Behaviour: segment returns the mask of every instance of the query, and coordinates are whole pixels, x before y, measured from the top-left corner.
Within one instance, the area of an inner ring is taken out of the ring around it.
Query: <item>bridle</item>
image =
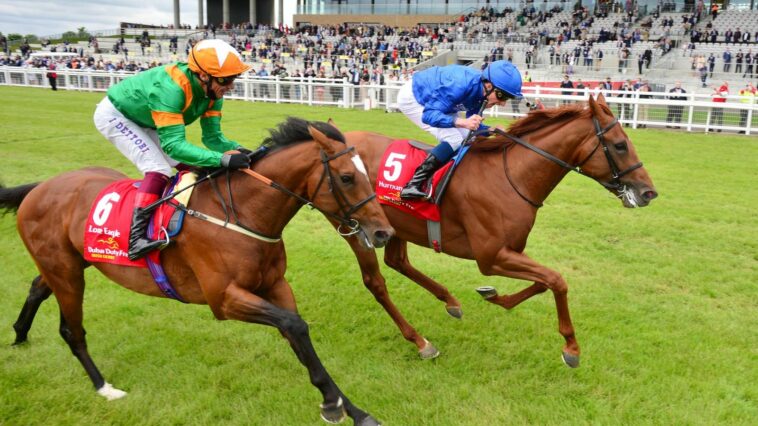
[[[339,208],[339,215],[326,211],[319,207],[313,204],[313,202],[298,194],[250,169],[241,169],[239,170],[298,200],[300,203],[318,211],[334,220],[340,224],[337,230],[342,236],[348,236],[356,234],[360,231],[360,226],[359,222],[351,217],[355,213],[376,197],[375,192],[355,204],[351,204],[347,197],[337,184],[335,185],[333,175],[328,163],[342,156],[352,152],[356,149],[352,146],[330,156],[322,148],[320,151],[321,162],[323,167],[323,171],[318,183],[313,193],[314,195],[318,194],[320,189],[324,182],[327,182],[329,193],[332,194]]]
[[[590,178],[594,180],[606,188],[617,193],[623,193],[627,192],[627,187],[621,182],[621,178],[633,171],[642,167],[643,163],[639,162],[621,171],[617,163],[611,155],[606,139],[603,135],[619,124],[618,119],[614,118],[606,127],[602,128],[597,118],[593,116],[592,119],[598,141],[593,149],[586,158],[574,166],[518,137],[509,134],[499,129],[493,129],[487,130],[503,136],[524,147],[536,153],[567,170],[572,171]],[[610,169],[611,174],[611,178],[610,182],[604,182],[594,177],[583,171],[581,167],[590,160],[601,146]],[[504,146],[504,164],[506,176],[510,184],[519,196],[535,208],[540,208],[544,204],[535,202],[530,199],[520,191],[511,178],[507,164],[507,151],[510,146]]]

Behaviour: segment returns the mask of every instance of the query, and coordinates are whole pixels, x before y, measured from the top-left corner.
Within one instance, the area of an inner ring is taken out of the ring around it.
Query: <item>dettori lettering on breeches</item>
[[[139,149],[144,153],[150,150],[150,147],[136,134],[132,130],[131,131],[127,125],[120,121],[115,124],[115,128],[121,132],[124,135],[131,139],[135,146]],[[113,122],[117,120],[114,116],[109,122],[109,124],[113,124]]]

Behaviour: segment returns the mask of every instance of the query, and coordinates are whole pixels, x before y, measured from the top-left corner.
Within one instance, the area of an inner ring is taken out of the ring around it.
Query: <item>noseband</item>
[[[509,134],[499,129],[490,130],[493,132],[503,136],[524,147],[536,153],[567,170],[572,171],[592,179],[608,189],[617,192],[625,192],[626,186],[621,181],[622,177],[637,169],[642,167],[643,163],[639,162],[620,172],[618,165],[611,155],[607,142],[603,135],[619,124],[617,117],[604,128],[601,128],[599,121],[593,115],[592,119],[598,141],[596,145],[587,157],[576,165],[572,165],[518,137]],[[581,167],[590,159],[601,146],[609,166],[612,178],[610,182],[604,182],[584,172]],[[535,208],[540,208],[544,204],[534,202],[524,195],[514,183],[510,175],[507,165],[507,145],[504,149],[504,160],[506,176],[509,182],[519,196]]]
[[[352,215],[376,197],[375,193],[356,203],[351,205],[344,193],[339,186],[334,184],[334,178],[329,166],[329,162],[341,156],[353,152],[355,148],[351,146],[342,151],[330,156],[323,150],[320,151],[321,159],[324,171],[314,192],[315,197],[324,181],[327,181],[329,191],[334,197],[338,205],[341,217],[313,206],[309,201],[308,203],[311,207],[316,209],[327,215],[340,223],[340,225],[337,230],[342,236],[348,236],[359,232],[360,226],[357,220],[351,218]],[[343,231],[343,226],[347,227],[347,231]]]

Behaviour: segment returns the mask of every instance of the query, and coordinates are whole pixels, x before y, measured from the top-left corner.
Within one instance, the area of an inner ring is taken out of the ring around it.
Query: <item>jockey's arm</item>
[[[220,123],[222,117],[221,110],[223,106],[223,99],[219,99],[202,115],[200,121],[202,132],[202,143],[211,150],[217,152],[222,153],[240,148],[240,144],[226,138],[221,131]]]
[[[194,145],[187,141],[186,136],[185,125],[181,113],[171,115],[178,116],[179,121],[175,120],[173,124],[165,121],[159,123],[155,118],[156,114],[169,114],[154,111],[153,116],[156,123],[158,136],[159,136],[161,148],[169,157],[179,162],[190,165],[202,167],[217,167],[221,166],[222,153],[208,150]]]

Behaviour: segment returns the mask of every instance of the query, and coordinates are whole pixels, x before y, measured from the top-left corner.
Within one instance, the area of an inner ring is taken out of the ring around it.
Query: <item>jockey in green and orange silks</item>
[[[129,241],[129,258],[135,260],[162,245],[163,241],[153,241],[145,237],[150,214],[144,208],[157,200],[174,167],[180,163],[192,166],[242,168],[249,167],[249,151],[224,136],[220,128],[223,96],[232,89],[235,78],[250,69],[233,47],[221,40],[202,40],[192,48],[187,63],[180,62],[151,69],[125,79],[108,90],[107,97],[98,104],[94,117],[96,127],[118,150],[137,166],[144,177],[137,194]],[[185,127],[199,118],[202,131],[202,142],[208,149],[196,146],[187,141]],[[223,154],[233,150],[242,150],[240,154]]]

